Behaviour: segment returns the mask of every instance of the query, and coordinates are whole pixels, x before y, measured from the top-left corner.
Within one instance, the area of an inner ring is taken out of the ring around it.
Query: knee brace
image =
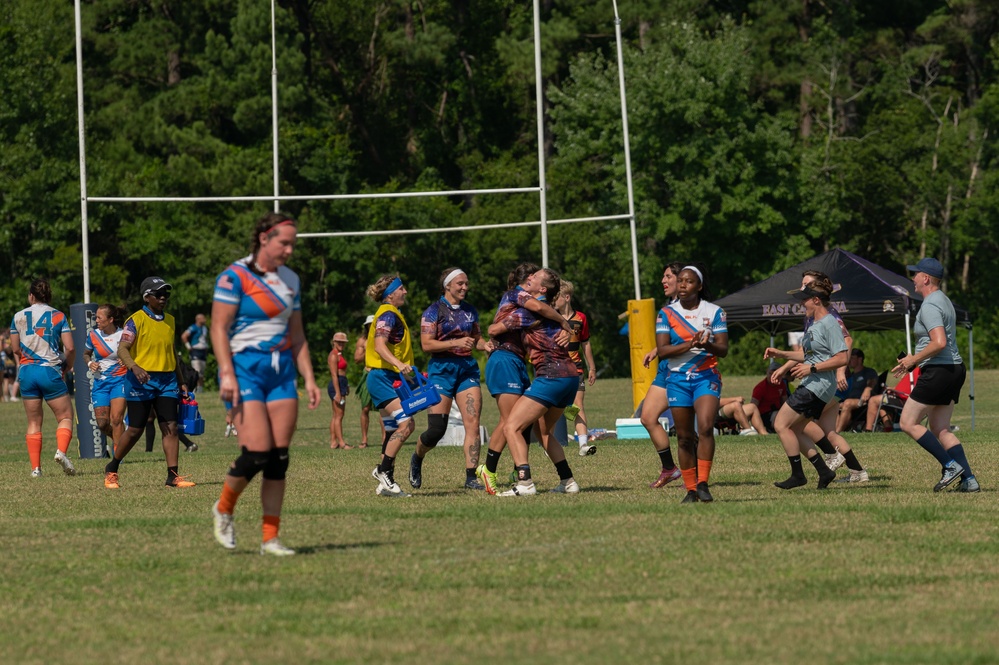
[[[284,480],[286,476],[286,472],[289,465],[289,448],[275,448],[270,451],[267,463],[263,470],[263,478],[270,480]]]
[[[383,417],[382,420],[383,427],[386,432],[387,433],[396,431],[398,428],[397,423],[395,418],[391,416],[387,417]]]
[[[444,414],[428,414],[428,428],[420,437],[420,442],[427,448],[434,448],[444,436],[446,432],[448,416]]]
[[[249,452],[246,447],[241,447],[241,455],[233,462],[227,474],[236,477],[241,477],[249,481],[258,473],[266,468],[270,458],[270,452]]]

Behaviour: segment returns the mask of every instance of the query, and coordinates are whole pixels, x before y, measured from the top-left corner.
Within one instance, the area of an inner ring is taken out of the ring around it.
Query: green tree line
[[[723,296],[832,247],[840,246],[897,272],[926,254],[939,257],[947,269],[945,290],[973,314],[978,366],[999,364],[999,317],[987,293],[988,275],[999,275],[999,161],[998,3],[983,0],[850,2],[845,0],[640,0],[620,2],[642,295],[661,299],[659,280],[667,260],[704,261],[714,293]],[[276,9],[281,192],[296,195],[532,187],[538,180],[532,3],[525,0],[280,0]],[[90,196],[264,196],[272,191],[270,3],[265,0],[93,0],[82,5],[88,188]],[[48,276],[61,309],[83,297],[73,2],[4,1],[0,16],[0,313],[23,308],[30,277]],[[603,216],[628,212],[612,3],[544,0],[541,29],[549,219]],[[321,363],[333,330],[349,330],[353,338],[372,307],[363,290],[383,273],[399,272],[408,283],[410,325],[438,294],[440,270],[456,264],[469,272],[471,302],[490,318],[511,267],[522,260],[542,260],[538,227],[300,240],[291,266],[302,276],[304,315],[316,362]],[[248,249],[250,227],[266,203],[89,204],[92,301],[137,306],[141,278],[159,273],[175,285],[171,309],[182,324],[210,308],[214,276]],[[610,221],[550,226],[549,264],[576,284],[576,307],[589,314],[597,363],[611,375],[628,374],[628,349],[617,318],[634,294],[628,224]],[[282,203],[306,232],[406,229],[522,222],[540,219],[537,193],[372,200],[308,200]],[[755,352],[741,351],[730,364],[756,373]]]

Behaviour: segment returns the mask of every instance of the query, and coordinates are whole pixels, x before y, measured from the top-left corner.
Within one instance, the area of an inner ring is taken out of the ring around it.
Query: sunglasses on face
[[[160,289],[160,290],[152,292],[148,294],[155,298],[160,299],[168,299],[170,296],[170,290],[166,289]]]

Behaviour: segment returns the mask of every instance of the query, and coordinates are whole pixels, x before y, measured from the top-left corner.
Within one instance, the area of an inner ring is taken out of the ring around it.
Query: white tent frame
[[[271,81],[272,119],[273,194],[267,196],[175,197],[145,197],[89,196],[87,186],[81,6],[81,0],[74,0],[76,44],[77,90],[80,171],[84,302],[90,302],[90,272],[88,203],[229,202],[269,201],[277,212],[281,201],[398,198],[490,194],[538,193],[540,220],[515,223],[417,229],[351,232],[301,233],[299,238],[336,237],[451,232],[530,226],[541,226],[542,265],[548,266],[548,225],[628,219],[630,225],[631,247],[635,300],[641,300],[632,172],[631,168],[620,17],[616,0],[612,0],[614,13],[628,206],[628,213],[612,215],[550,220],[547,216],[546,194],[547,188],[544,148],[544,121],[541,64],[541,37],[540,0],[533,0],[534,45],[538,170],[538,187],[382,193],[378,194],[323,194],[286,196],[280,194],[279,151],[278,79],[276,51],[275,0],[270,0],[272,61]]]

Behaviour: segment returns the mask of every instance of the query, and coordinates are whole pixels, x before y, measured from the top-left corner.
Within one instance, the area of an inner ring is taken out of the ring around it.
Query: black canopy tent
[[[892,272],[840,248],[836,248],[778,273],[769,278],[714,301],[725,310],[728,323],[750,330],[765,330],[773,337],[776,333],[801,330],[804,307],[786,292],[800,287],[802,274],[805,270],[818,270],[829,276],[835,286],[831,301],[850,330],[906,330],[906,349],[912,350],[910,319],[918,310],[923,298],[913,291],[912,280]],[[958,323],[968,329],[971,417],[974,430],[974,371],[972,325],[968,311],[955,305]]]

